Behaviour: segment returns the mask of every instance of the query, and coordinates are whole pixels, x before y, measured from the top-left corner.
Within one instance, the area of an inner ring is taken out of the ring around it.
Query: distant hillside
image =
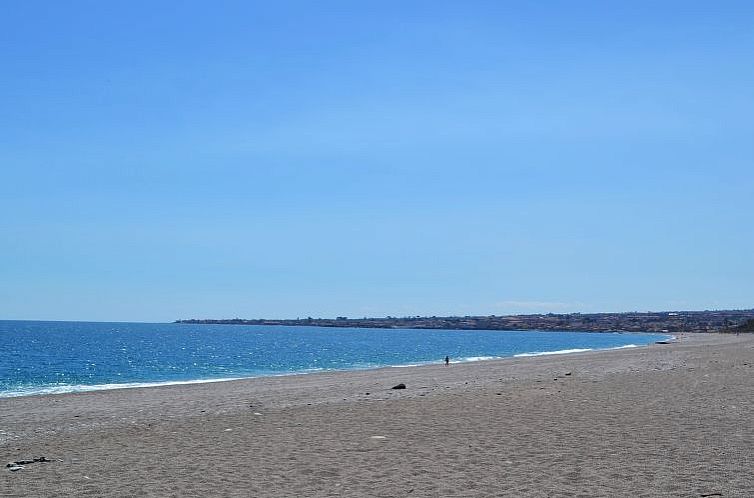
[[[733,329],[737,332],[742,332],[753,333],[754,331],[754,319],[750,319],[748,320],[742,324]]]
[[[666,332],[670,333],[693,332],[754,332],[754,309],[746,310],[638,312],[623,313],[506,315],[508,316],[420,317],[353,318],[339,317],[332,319],[315,318],[295,319],[200,319],[178,320],[175,323],[198,324],[225,324],[373,328],[513,330],[555,330],[609,332],[617,331],[636,332]]]

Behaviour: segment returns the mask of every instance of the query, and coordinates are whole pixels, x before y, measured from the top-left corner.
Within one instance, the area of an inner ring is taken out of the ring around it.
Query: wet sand
[[[753,497],[754,488],[754,336],[700,335],[684,336],[678,343],[640,348],[443,365],[255,379],[228,382],[0,399],[0,454],[8,462],[43,456],[54,461],[28,464],[16,472],[0,469],[0,496],[331,496],[418,497],[460,496]],[[406,390],[389,389],[404,382]]]

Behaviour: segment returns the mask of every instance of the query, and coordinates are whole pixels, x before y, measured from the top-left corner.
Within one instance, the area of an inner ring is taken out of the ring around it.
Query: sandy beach
[[[0,399],[0,452],[7,463],[43,457],[52,461],[28,463],[19,471],[0,471],[0,496],[315,496],[434,497],[461,496],[754,497],[754,336],[702,335],[683,336],[677,343],[639,348],[457,364],[306,375],[175,386]],[[390,389],[401,382],[407,389]]]

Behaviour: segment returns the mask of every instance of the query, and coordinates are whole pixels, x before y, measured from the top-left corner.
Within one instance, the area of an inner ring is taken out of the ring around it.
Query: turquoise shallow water
[[[439,362],[448,354],[453,361],[472,361],[521,355],[562,353],[577,350],[604,349],[644,345],[667,337],[667,335],[571,332],[366,329],[221,325],[10,321],[0,321],[0,397],[67,392],[169,383],[196,382],[245,377],[411,365]]]

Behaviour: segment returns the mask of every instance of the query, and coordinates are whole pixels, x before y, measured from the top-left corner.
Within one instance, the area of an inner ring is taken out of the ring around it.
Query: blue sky
[[[733,308],[754,308],[754,5],[750,2],[396,2],[28,2],[3,4],[0,27],[0,318],[159,321],[197,317],[258,317],[446,315]]]

